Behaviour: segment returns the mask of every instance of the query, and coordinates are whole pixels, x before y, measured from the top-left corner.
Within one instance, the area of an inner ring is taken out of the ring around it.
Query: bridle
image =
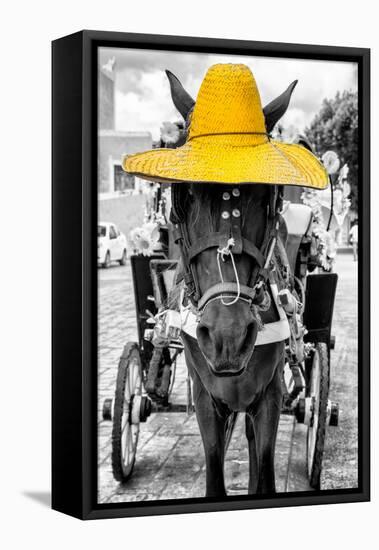
[[[272,256],[278,236],[279,226],[279,218],[283,200],[283,186],[274,185],[270,186],[264,237],[260,247],[244,236],[242,228],[242,208],[240,187],[236,185],[227,186],[223,187],[222,198],[222,208],[219,231],[210,233],[191,242],[188,230],[186,213],[184,209],[185,198],[184,193],[188,193],[188,187],[183,183],[173,183],[171,188],[172,204],[170,219],[174,227],[174,240],[180,247],[184,271],[183,276],[187,296],[200,318],[207,306],[215,300],[221,300],[222,305],[229,306],[240,300],[248,302],[250,306],[263,306],[267,301],[267,281],[269,276]],[[195,264],[195,258],[204,251],[212,248],[216,249],[220,279],[220,283],[213,285],[201,295]],[[245,253],[254,259],[255,263],[248,285],[240,285],[239,278],[234,259],[234,255],[239,255]],[[236,282],[227,282],[223,280],[222,265],[226,257],[230,257],[234,271]]]

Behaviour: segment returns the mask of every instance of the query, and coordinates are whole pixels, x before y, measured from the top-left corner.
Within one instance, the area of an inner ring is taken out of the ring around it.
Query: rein
[[[240,297],[241,291],[239,279],[232,251],[232,247],[236,245],[233,237],[231,237],[225,247],[217,249],[217,261],[220,278],[223,286],[225,286],[224,280],[221,267],[220,259],[221,257],[222,262],[225,262],[225,256],[230,256],[232,263],[235,277],[237,286],[237,292],[235,297],[232,301],[226,302],[224,300],[224,295],[219,296],[223,305],[228,306],[232,305],[238,301]],[[211,300],[206,303],[209,304]]]
[[[198,239],[194,243],[190,243],[184,207],[184,193],[186,189],[183,184],[175,183],[172,187],[172,201],[171,220],[174,226],[174,240],[180,247],[184,268],[184,281],[188,298],[197,312],[198,316],[202,315],[207,306],[215,300],[220,300],[223,305],[228,307],[236,303],[240,300],[247,302],[251,307],[256,306],[266,310],[269,306],[270,300],[267,292],[266,285],[270,269],[270,263],[277,239],[279,226],[279,214],[281,210],[283,192],[282,187],[276,186],[270,187],[270,196],[267,211],[265,234],[260,248],[242,235],[241,224],[241,201],[239,188],[235,186],[222,194],[223,203],[219,230]],[[211,248],[216,248],[218,270],[220,277],[220,282],[212,286],[201,295],[194,263],[195,258],[204,251]],[[234,256],[243,253],[247,254],[254,259],[255,263],[249,283],[241,286]],[[224,280],[222,264],[229,257],[233,267],[235,282],[228,282]]]

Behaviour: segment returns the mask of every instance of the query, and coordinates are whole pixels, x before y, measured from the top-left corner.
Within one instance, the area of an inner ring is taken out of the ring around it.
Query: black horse
[[[255,346],[262,324],[277,320],[275,307],[267,296],[267,286],[258,281],[271,254],[269,236],[279,214],[281,196],[279,187],[254,184],[235,186],[176,183],[172,185],[173,222],[179,232],[178,242],[181,246],[181,257],[187,289],[198,313],[197,339],[182,332],[187,365],[193,382],[193,392],[197,418],[204,446],[206,465],[206,496],[220,497],[226,495],[224,480],[224,459],[227,446],[238,412],[246,412],[246,436],[248,441],[250,464],[249,493],[275,493],[274,453],[276,437],[282,402],[282,372],[284,365],[284,341]],[[212,236],[223,232],[222,210],[225,206],[225,192],[231,198],[230,203],[240,210],[240,237],[243,244],[238,254],[231,254],[227,248],[220,252],[216,245],[212,246]],[[175,76],[167,70],[173,102],[186,121],[195,103]],[[263,109],[268,134],[286,110],[296,81],[284,93]],[[233,292],[220,300],[220,293],[228,295],[233,286]],[[224,286],[220,292],[220,275]]]

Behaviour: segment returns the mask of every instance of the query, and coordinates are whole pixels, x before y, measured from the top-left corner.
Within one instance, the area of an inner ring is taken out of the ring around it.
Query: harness
[[[185,201],[184,193],[188,192],[186,186],[180,183],[174,183],[171,188],[172,198],[172,206],[170,219],[174,227],[174,241],[180,246],[184,270],[183,277],[186,290],[186,295],[200,317],[208,305],[215,300],[221,300],[222,305],[229,306],[240,300],[245,301],[252,306],[258,306],[264,308],[268,298],[266,284],[269,276],[271,260],[278,237],[279,223],[279,217],[283,200],[283,186],[270,186],[270,193],[267,211],[264,237],[260,249],[253,242],[243,235],[241,215],[242,210],[241,195],[239,187],[234,185],[226,188],[222,195],[222,209],[219,230],[198,238],[194,242],[190,241],[184,205]],[[195,264],[196,257],[204,251],[212,248],[216,249],[218,266],[220,277],[220,282],[212,286],[201,295]],[[250,279],[247,285],[240,284],[234,256],[245,253],[255,261]],[[222,266],[228,256],[231,260],[236,281],[232,282],[224,281]]]

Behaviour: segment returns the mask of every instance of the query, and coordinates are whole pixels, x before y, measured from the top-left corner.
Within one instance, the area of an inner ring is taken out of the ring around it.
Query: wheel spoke
[[[129,392],[131,397],[134,393],[134,377],[135,361],[134,361],[130,363],[127,374],[128,384]]]
[[[135,394],[136,385],[138,374],[138,364],[137,366],[135,362],[133,365],[133,391]]]
[[[138,366],[137,365],[136,371],[134,385],[134,392],[135,394],[139,394],[140,392],[141,384],[141,380]]]
[[[135,395],[141,395],[142,386],[141,369],[141,362],[137,345],[133,343],[129,343],[125,346],[123,354],[120,360],[117,381],[114,409],[114,418],[112,434],[112,465],[114,476],[118,481],[124,482],[131,476],[134,461],[136,456],[136,448],[138,440],[139,424],[131,425],[131,406]]]
[[[133,393],[135,393],[135,391],[138,379],[139,373],[139,366],[138,361],[135,361],[133,364]]]
[[[129,443],[130,435],[130,431],[129,429],[127,433],[126,433],[124,445],[123,461],[125,465],[128,465],[129,463]]]
[[[128,397],[128,401],[130,401],[132,394],[132,390],[130,384],[130,368],[129,368],[126,375],[126,385]]]
[[[125,450],[125,457],[124,462],[125,466],[129,466],[130,462],[131,462],[131,458],[133,446],[131,444],[132,435],[130,430],[128,433]]]
[[[134,370],[134,364],[131,364],[128,371],[128,381],[130,393],[130,395],[133,395],[134,393],[133,374]]]
[[[129,425],[129,414],[128,412],[124,412],[123,416],[122,425],[122,434],[124,434],[125,430]]]

